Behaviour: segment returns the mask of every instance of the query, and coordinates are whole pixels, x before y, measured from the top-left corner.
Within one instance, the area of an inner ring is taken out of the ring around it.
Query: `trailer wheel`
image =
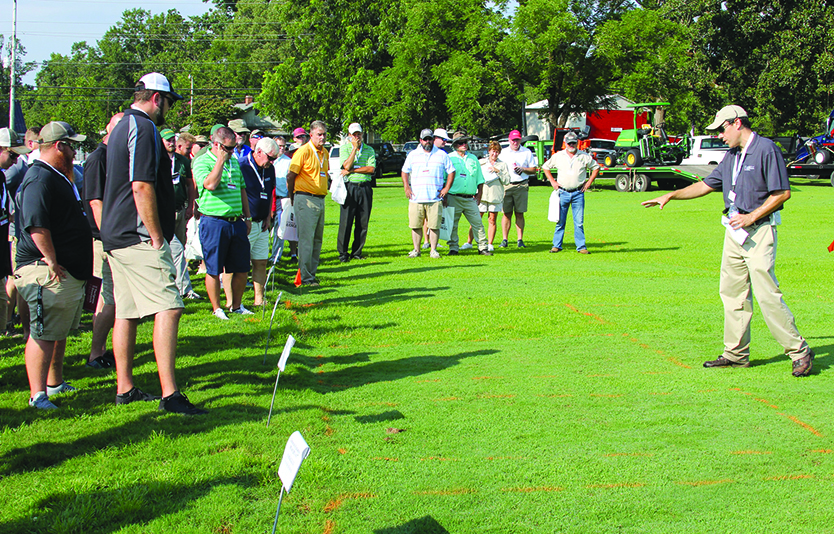
[[[630,149],[626,154],[625,158],[625,162],[627,166],[632,168],[642,166],[643,160],[638,149]]]
[[[616,155],[611,154],[607,154],[604,158],[603,162],[606,167],[610,168],[614,167],[617,163],[617,160]]]
[[[634,182],[634,190],[640,192],[644,192],[648,190],[650,186],[651,181],[647,174],[636,174]]]
[[[615,187],[617,191],[621,192],[625,192],[629,191],[630,186],[629,181],[629,176],[626,174],[617,174],[615,178]]]
[[[834,173],[831,173],[830,176],[831,177],[830,180],[832,186],[834,187]]]
[[[817,164],[821,165],[825,165],[831,161],[831,154],[828,150],[824,149],[819,149],[814,155],[814,160]]]

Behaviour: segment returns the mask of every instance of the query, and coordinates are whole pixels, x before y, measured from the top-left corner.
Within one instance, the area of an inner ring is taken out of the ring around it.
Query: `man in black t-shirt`
[[[74,142],[82,141],[87,137],[75,134],[69,123],[53,121],[40,130],[40,158],[30,166],[17,192],[16,203],[21,231],[16,254],[15,280],[19,292],[30,308],[30,336],[25,349],[25,359],[31,394],[29,404],[38,409],[57,409],[48,398],[54,395],[75,389],[63,380],[63,361],[67,335],[71,329],[78,326],[83,305],[85,281],[92,275],[92,235],[85,216],[80,196],[73,182]]]
[[[158,73],[151,73],[142,77],[135,87],[134,102],[110,135],[106,165],[107,185],[104,193],[101,232],[103,245],[113,272],[116,317],[113,334],[113,342],[117,373],[116,405],[157,399],[135,387],[132,372],[136,331],[140,318],[154,315],[154,349],[162,391],[159,410],[194,415],[208,413],[194,406],[178,389],[175,379],[175,360],[178,326],[184,305],[175,284],[174,266],[169,241],[173,238],[175,212],[171,165],[156,126],[164,123],[165,114],[181,96],[173,91],[166,77]]]
[[[102,203],[106,178],[106,163],[107,145],[110,133],[123,117],[123,113],[119,112],[112,117],[106,128],[106,134],[99,145],[87,158],[84,165],[83,197],[88,220],[93,236],[94,261],[93,272],[94,276],[101,279],[101,287],[94,316],[91,349],[86,366],[97,369],[110,368],[116,366],[113,352],[105,350],[107,338],[113,327],[115,316],[115,304],[113,289],[112,273],[107,257],[104,253],[99,229],[101,222]]]

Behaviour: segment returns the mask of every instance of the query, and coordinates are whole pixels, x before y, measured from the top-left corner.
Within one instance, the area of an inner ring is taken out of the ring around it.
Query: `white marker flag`
[[[279,370],[284,373],[286,363],[291,351],[292,347],[294,346],[295,340],[292,335],[288,335],[288,339],[287,340],[280,359],[278,365]]]
[[[304,460],[310,453],[310,449],[300,432],[295,431],[288,440],[283,454],[278,473],[283,485],[284,490],[289,493],[295,478]]]

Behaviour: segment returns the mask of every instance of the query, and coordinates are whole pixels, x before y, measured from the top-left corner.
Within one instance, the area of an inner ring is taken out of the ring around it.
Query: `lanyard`
[[[74,183],[67,178],[68,177],[56,169],[48,163],[40,159],[41,162],[49,167],[58,174],[65,179],[72,189],[78,202],[81,202],[81,198],[76,187]]]
[[[249,164],[255,171],[258,179],[261,186],[261,190],[264,190],[265,186],[265,176],[264,178],[265,171],[254,164],[253,157],[254,151],[248,157]]]
[[[311,146],[317,159],[319,163],[319,173],[321,173],[322,172],[323,164],[321,157],[319,155],[318,150],[315,146]]]
[[[748,149],[752,143],[756,132],[752,132],[740,155],[736,155],[736,160],[733,167],[732,182],[732,186],[733,190],[734,190],[738,177],[742,169],[744,159],[746,155]]]

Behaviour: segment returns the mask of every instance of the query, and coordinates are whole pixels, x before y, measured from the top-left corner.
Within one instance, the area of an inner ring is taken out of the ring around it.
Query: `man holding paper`
[[[780,223],[780,210],[791,195],[786,169],[780,149],[771,141],[752,131],[747,113],[742,107],[731,105],[721,109],[706,130],[719,130],[719,136],[731,147],[728,155],[704,181],[642,203],[646,207],[663,206],[673,199],[683,200],[697,198],[717,190],[723,191],[725,208],[722,222],[726,228],[723,250],[720,281],[720,293],[724,306],[724,353],[716,359],[704,362],[705,367],[749,367],[750,323],[752,316],[752,286],[767,326],[793,362],[793,377],[807,376],[811,372],[814,353],[797,330],[794,318],[784,301],[774,272],[777,237],[776,225]]]

